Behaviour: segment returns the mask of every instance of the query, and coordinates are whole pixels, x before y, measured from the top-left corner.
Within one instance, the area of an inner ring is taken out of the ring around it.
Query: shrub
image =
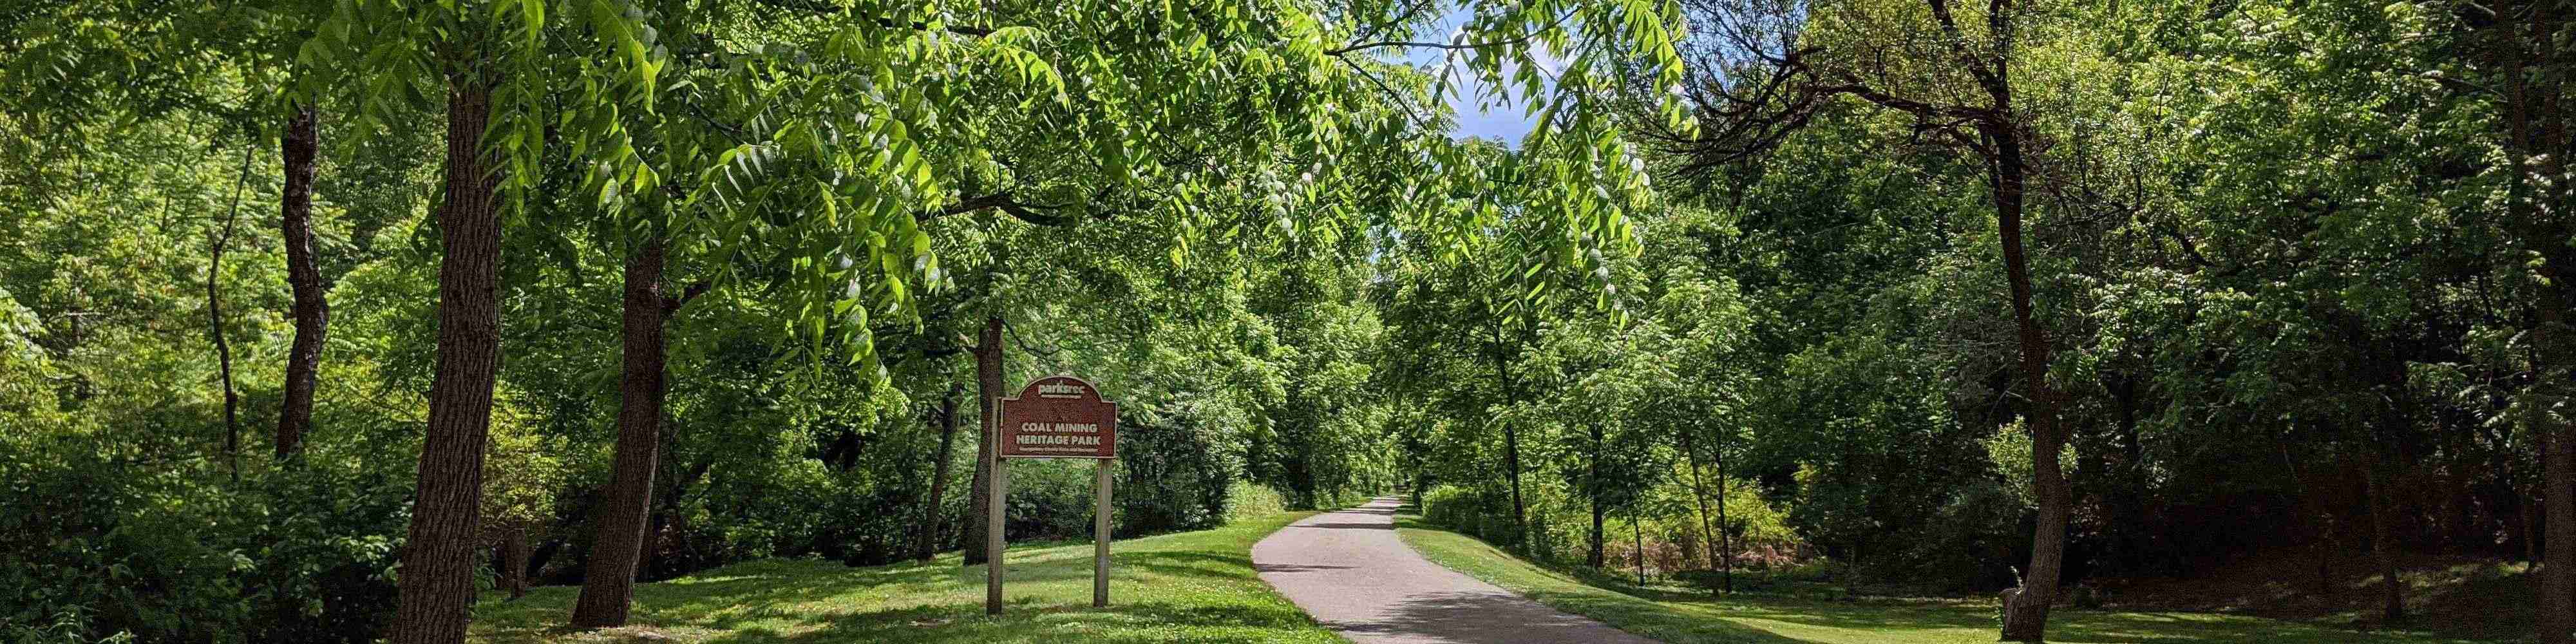
[[[1443,485],[1435,487],[1423,496],[1423,517],[1426,522],[1497,543],[1503,543],[1511,528],[1509,493],[1488,489]]]
[[[410,485],[378,475],[315,464],[246,472],[237,482],[208,465],[142,465],[61,444],[48,446],[12,443],[0,460],[0,581],[0,639],[19,641],[97,640],[125,637],[140,641],[246,642],[251,641],[360,642],[372,640],[390,616],[395,592],[392,581]]]
[[[1237,481],[1226,488],[1224,521],[1228,523],[1275,514],[1286,511],[1287,503],[1284,495],[1269,487],[1252,483]]]

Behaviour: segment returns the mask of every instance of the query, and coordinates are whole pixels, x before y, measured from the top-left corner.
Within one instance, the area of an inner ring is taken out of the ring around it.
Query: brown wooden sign
[[[1005,397],[1000,400],[998,447],[1002,458],[1067,458],[1106,459],[1115,458],[1117,419],[1116,404],[1103,400],[1097,388],[1083,380],[1068,376],[1053,376],[1031,382],[1018,397]]]
[[[1020,396],[999,398],[988,436],[996,436],[986,508],[987,615],[1000,615],[1003,610],[1003,582],[1008,468],[1002,458],[1066,458],[1095,459],[1095,566],[1093,607],[1108,606],[1112,494],[1117,422],[1116,405],[1104,400],[1095,386],[1067,375],[1038,379],[1025,387]]]

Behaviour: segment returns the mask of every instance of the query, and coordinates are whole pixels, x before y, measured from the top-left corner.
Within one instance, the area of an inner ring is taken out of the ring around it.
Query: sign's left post
[[[1008,468],[998,446],[990,451],[992,461],[988,464],[991,472],[986,521],[987,585],[986,609],[987,615],[1001,615],[1003,603],[1004,518]],[[995,426],[986,435],[997,439],[1001,436],[999,414],[993,414],[997,417],[986,420]],[[997,402],[987,409],[1000,409],[1001,405]]]

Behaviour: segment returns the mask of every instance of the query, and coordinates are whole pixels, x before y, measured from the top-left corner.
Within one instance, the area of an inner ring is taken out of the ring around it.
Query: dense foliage
[[[1122,406],[1116,532],[1144,536],[1409,489],[1427,518],[1549,564],[1613,569],[1726,590],[1824,570],[1848,592],[2009,592],[2007,636],[2034,640],[2059,587],[2210,572],[2250,558],[2312,559],[2302,592],[2336,598],[2372,577],[2378,620],[2405,619],[2410,554],[2550,563],[2536,616],[2553,642],[2576,616],[2576,329],[2576,240],[2564,95],[2573,8],[2562,0],[2224,0],[2130,3],[1908,0],[1001,2],[667,0],[34,2],[0,14],[0,633],[8,641],[455,641],[473,590],[583,583],[575,625],[623,623],[630,585],[763,557],[880,564],[956,548],[980,562],[989,400],[1048,373],[1085,376]],[[1015,541],[1086,537],[1093,464],[1014,460],[1004,530]],[[1511,143],[1447,136],[1460,110],[1522,110],[1533,131]]]
[[[2067,479],[2062,584],[2197,574],[2251,559],[2305,560],[2295,593],[2357,604],[2365,586],[2372,621],[2399,621],[2425,600],[2393,580],[2420,554],[2540,562],[2558,521],[2540,502],[2569,493],[2542,449],[2568,427],[2562,329],[2568,195],[2563,175],[2534,155],[2564,154],[2563,61],[2533,58],[2565,45],[2564,3],[2332,2],[2059,3],[2055,2],[1686,2],[1692,99],[1706,131],[1643,134],[1663,149],[1673,205],[1639,220],[1641,260],[1605,297],[1622,322],[1600,323],[1548,297],[1519,299],[1520,317],[1459,315],[1490,304],[1472,275],[1422,268],[1391,306],[1391,334],[1442,345],[1410,358],[1434,420],[1404,443],[1433,486],[1429,516],[1546,560],[1571,563],[1603,538],[1590,506],[1608,506],[1613,550],[1631,512],[1675,544],[1680,517],[1778,512],[1812,556],[1848,566],[1850,583],[1953,593],[2021,584],[2048,504],[2036,460],[2043,419],[2065,435],[2055,454]],[[1759,490],[1743,509],[1710,502],[1741,480]],[[2569,612],[2564,595],[2542,594],[2541,620]],[[1641,480],[1707,508],[1635,492]],[[1678,574],[1730,562],[1701,559],[1663,567]],[[1695,482],[1677,461],[1728,472]]]

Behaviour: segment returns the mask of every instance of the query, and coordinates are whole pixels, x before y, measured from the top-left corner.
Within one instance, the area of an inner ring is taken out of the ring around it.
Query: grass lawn
[[[1247,552],[1254,542],[1307,513],[1284,513],[1215,529],[1114,542],[1110,608],[1090,608],[1092,545],[1087,543],[1012,548],[1007,553],[1006,610],[1001,618],[983,615],[984,567],[963,567],[953,552],[931,563],[853,568],[822,560],[769,560],[733,565],[666,582],[637,585],[634,625],[621,629],[576,632],[565,625],[578,587],[545,587],[514,603],[488,592],[477,605],[468,641],[488,643],[557,643],[656,640],[722,643],[842,642],[1024,642],[1058,644],[1094,642],[1340,642],[1257,578]]]
[[[1434,562],[1520,593],[1561,610],[1588,616],[1628,631],[1672,643],[1756,643],[1789,642],[1843,644],[1990,644],[1997,639],[1995,608],[1993,601],[1950,600],[1882,600],[1839,601],[1744,594],[1715,598],[1703,593],[1636,587],[1606,580],[1596,585],[1528,563],[1472,537],[1427,526],[1409,517],[1400,517],[1399,530],[1406,542]],[[2290,644],[2407,643],[2494,641],[2444,638],[2419,632],[2346,630],[2322,625],[2216,613],[2129,612],[2061,609],[2053,612],[2049,632],[2050,642],[2104,644],[2115,643],[2254,642]]]

